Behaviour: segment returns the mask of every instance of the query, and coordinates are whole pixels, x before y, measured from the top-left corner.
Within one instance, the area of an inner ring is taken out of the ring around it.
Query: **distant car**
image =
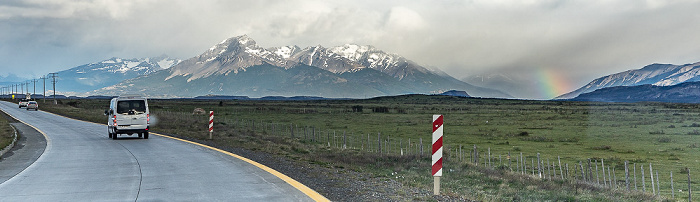
[[[38,111],[38,109],[39,107],[37,102],[35,101],[28,101],[27,105],[26,106],[26,110],[35,109],[33,110]]]
[[[27,107],[27,105],[29,101],[28,99],[21,99],[19,102],[19,108],[26,107]]]

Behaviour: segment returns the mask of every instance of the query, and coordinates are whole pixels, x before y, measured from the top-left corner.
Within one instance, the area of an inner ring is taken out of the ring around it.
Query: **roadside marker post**
[[[212,139],[213,127],[213,123],[214,111],[210,111],[209,114],[209,137],[210,141]]]
[[[440,191],[440,178],[442,175],[442,167],[443,161],[442,157],[443,149],[443,115],[433,115],[433,121],[432,150],[432,174],[434,178],[434,195],[439,195]]]

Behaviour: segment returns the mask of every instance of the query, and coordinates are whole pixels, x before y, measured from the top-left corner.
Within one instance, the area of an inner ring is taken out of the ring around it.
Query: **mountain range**
[[[115,95],[126,93],[139,93],[154,97],[192,97],[209,94],[249,96],[253,97],[276,96],[317,96],[331,98],[359,98],[416,93],[429,94],[436,94],[452,90],[463,90],[473,96],[484,97],[511,98],[512,96],[497,90],[479,87],[463,82],[443,73],[430,70],[396,54],[387,53],[372,46],[363,46],[350,44],[327,48],[320,46],[301,48],[297,46],[288,46],[268,48],[262,48],[250,37],[245,35],[227,39],[213,46],[202,54],[183,61],[167,69],[125,80],[115,85],[92,91],[91,94]]]
[[[700,82],[686,82],[670,86],[662,86],[649,84],[633,86],[618,86],[599,89],[592,92],[584,93],[570,100],[581,101],[617,102],[640,102],[644,101],[655,102],[668,102],[691,103],[700,103]]]
[[[582,94],[592,92],[596,90],[610,87],[625,86],[637,86],[641,85],[664,86],[670,86],[688,82],[700,81],[700,62],[697,63],[681,65],[663,64],[651,64],[639,69],[630,70],[602,77],[599,78],[592,81],[586,85],[574,91],[557,97],[554,99],[572,99]]]
[[[98,62],[79,66],[66,70],[58,72],[57,85],[57,91],[61,93],[72,95],[79,94],[99,89],[116,84],[126,79],[130,79],[138,76],[145,75],[161,70],[167,69],[178,63],[182,60],[170,58],[164,55],[159,57],[147,58],[136,58],[132,59],[112,58]]]

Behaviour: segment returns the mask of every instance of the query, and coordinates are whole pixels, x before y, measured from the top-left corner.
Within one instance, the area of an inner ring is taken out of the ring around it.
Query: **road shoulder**
[[[39,132],[33,128],[21,123],[9,123],[16,128],[20,136],[16,145],[8,152],[3,155],[0,159],[0,185],[20,173],[32,164],[42,155],[46,148],[47,144],[45,137]]]

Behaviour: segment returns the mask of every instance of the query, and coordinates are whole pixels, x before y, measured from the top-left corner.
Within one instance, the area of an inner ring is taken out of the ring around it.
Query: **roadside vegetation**
[[[330,169],[352,181],[360,181],[378,187],[387,182],[396,182],[398,187],[381,190],[356,190],[356,194],[382,193],[394,200],[452,200],[507,201],[517,200],[532,201],[555,200],[612,201],[638,201],[671,199],[670,174],[674,173],[675,199],[687,198],[687,167],[692,178],[700,182],[700,167],[696,160],[700,153],[700,104],[638,103],[606,103],[483,99],[436,96],[408,95],[360,100],[290,101],[241,101],[149,100],[152,117],[152,131],[208,144],[224,149],[237,148],[267,153],[307,165]],[[508,167],[504,160],[509,152],[514,156],[521,153],[529,159],[535,158],[538,152],[543,159],[555,160],[560,157],[563,164],[575,165],[587,159],[605,159],[605,165],[614,167],[617,180],[624,182],[624,162],[636,163],[638,176],[641,166],[647,166],[651,163],[661,179],[661,197],[654,197],[649,193],[605,189],[569,180],[545,180],[511,172],[515,166]],[[433,114],[443,114],[445,118],[444,130],[445,156],[444,175],[441,180],[443,197],[433,197],[430,170],[430,153],[431,123]],[[43,104],[40,109],[66,116],[104,124],[106,119],[102,113],[108,106],[108,100],[60,100],[59,105]],[[481,156],[489,148],[494,158],[495,170],[469,163],[469,150],[477,144]],[[213,140],[207,140],[208,113],[192,114],[196,107],[215,112]],[[390,153],[377,153],[377,139],[390,138]],[[332,188],[312,187],[325,195],[332,195]],[[422,137],[425,153],[420,155],[417,144]],[[337,146],[341,142],[351,142],[347,147]],[[344,187],[343,183],[322,185]],[[402,156],[400,148],[407,148]],[[699,189],[693,181],[693,190]],[[699,194],[694,194],[696,200],[700,199]]]
[[[1,150],[11,144],[14,138],[14,131],[12,127],[11,127],[7,118],[6,119],[4,113],[0,111],[0,150]]]

